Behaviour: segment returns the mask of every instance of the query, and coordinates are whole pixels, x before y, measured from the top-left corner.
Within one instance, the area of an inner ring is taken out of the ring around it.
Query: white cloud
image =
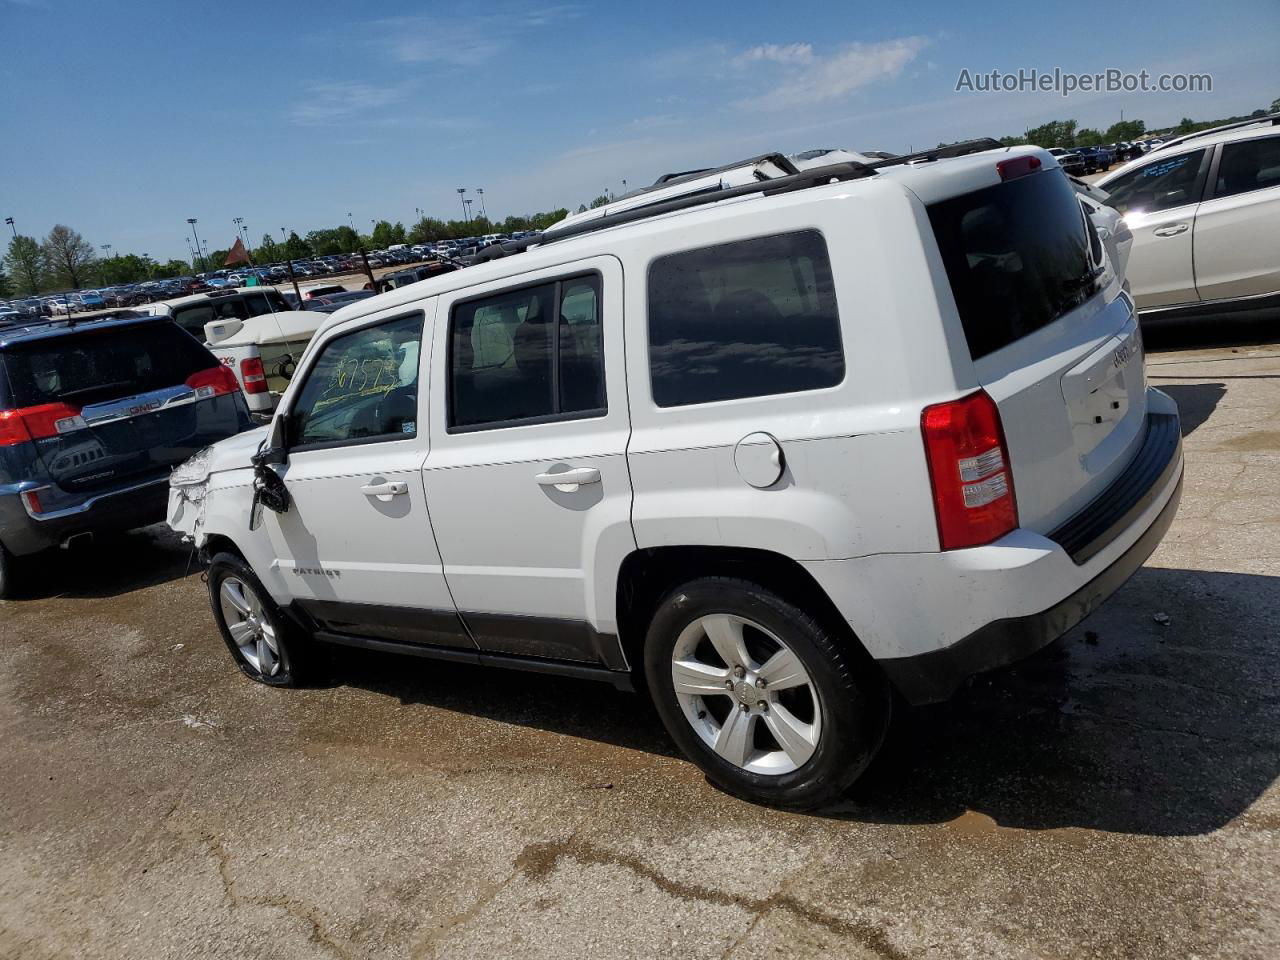
[[[396,60],[409,63],[440,63],[453,66],[478,66],[494,59],[514,45],[522,34],[578,16],[582,9],[575,5],[563,4],[529,8],[501,14],[488,14],[449,19],[443,16],[401,16],[376,21],[373,25]]]
[[[400,102],[408,96],[410,90],[406,85],[384,86],[354,82],[345,83],[340,82],[313,85],[307,89],[304,98],[294,103],[289,110],[289,121],[300,126],[321,126],[368,118],[372,112]]]
[[[736,57],[734,62],[740,65],[763,61],[787,64],[809,64],[814,62],[813,45],[806,43],[795,43],[786,45],[764,44],[751,48]]]
[[[736,105],[745,109],[776,110],[816,104],[845,97],[866,86],[899,76],[903,70],[928,44],[927,38],[913,36],[875,43],[849,45],[830,55],[815,54],[809,44],[765,45],[752,48],[734,59],[735,66],[767,69],[777,77],[761,94],[737,101]],[[769,82],[767,77],[760,84]]]

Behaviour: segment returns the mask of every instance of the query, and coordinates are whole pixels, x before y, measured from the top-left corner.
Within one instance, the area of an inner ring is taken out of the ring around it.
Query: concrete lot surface
[[[1280,347],[1256,326],[1204,325],[1149,333],[1151,381],[1174,395],[1183,411],[1188,473],[1181,514],[1153,560],[1090,621],[1021,666],[979,680],[946,705],[899,715],[882,759],[845,803],[820,815],[790,815],[750,806],[713,791],[673,750],[645,701],[595,684],[368,655],[339,658],[331,685],[291,692],[257,687],[237,673],[213,629],[201,580],[185,549],[157,527],[41,564],[27,598],[0,605],[0,956],[25,958],[318,957],[1025,958],[1274,958],[1280,955],[1280,680]]]

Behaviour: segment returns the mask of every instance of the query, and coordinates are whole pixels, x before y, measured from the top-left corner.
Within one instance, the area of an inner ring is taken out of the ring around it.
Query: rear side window
[[[1096,292],[1099,269],[1092,262],[1087,225],[1070,183],[1060,170],[1047,170],[930,205],[929,214],[973,359],[980,358],[1043,328],[1090,298]]]
[[[80,331],[64,336],[14,344],[0,354],[14,406],[24,407],[57,402],[83,406],[181,385],[194,373],[218,366],[218,362],[206,348],[168,321]]]
[[[653,397],[660,408],[812,390],[834,386],[843,379],[845,368],[831,269],[825,241],[819,232],[810,230],[711,246],[658,258],[650,266],[648,280],[649,359]]]
[[[1223,144],[1215,189],[1215,196],[1229,196],[1272,187],[1280,186],[1280,136],[1276,136]]]
[[[603,415],[606,411],[604,380],[600,276],[591,274],[520,288],[453,307],[450,334],[450,427],[470,428]]]

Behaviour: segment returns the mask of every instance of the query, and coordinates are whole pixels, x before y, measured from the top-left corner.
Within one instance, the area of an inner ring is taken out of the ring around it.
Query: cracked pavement
[[[1149,379],[1177,399],[1184,418],[1187,470],[1181,513],[1153,559],[1100,612],[1030,661],[977,680],[946,705],[898,714],[883,756],[843,804],[812,816],[752,807],[714,791],[674,751],[644,700],[596,684],[366,654],[340,653],[329,685],[291,692],[260,687],[238,675],[214,631],[201,578],[181,545],[158,527],[41,562],[30,597],[0,605],[0,956],[29,958],[222,957],[625,957],[1060,958],[1272,958],[1280,954],[1280,695],[1275,636],[1280,617],[1280,343],[1257,343],[1263,327],[1221,323],[1148,330]]]

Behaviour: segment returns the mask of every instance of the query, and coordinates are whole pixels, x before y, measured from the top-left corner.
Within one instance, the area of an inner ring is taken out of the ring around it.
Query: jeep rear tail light
[[[1007,448],[996,404],[984,390],[960,399],[927,407],[922,413],[922,430],[929,469],[941,548],[945,550],[976,546],[992,542],[1017,527],[1018,517]]]
[[[78,409],[65,403],[52,403],[18,409],[0,411],[0,446],[9,446],[72,432],[87,427]]]
[[[187,378],[186,385],[194,388],[198,399],[203,399],[233,393],[239,389],[239,384],[233,372],[227,367],[221,365],[200,371]]]
[[[260,357],[249,357],[241,360],[240,365],[241,379],[245,393],[251,395],[264,393],[268,390],[263,362]]]

